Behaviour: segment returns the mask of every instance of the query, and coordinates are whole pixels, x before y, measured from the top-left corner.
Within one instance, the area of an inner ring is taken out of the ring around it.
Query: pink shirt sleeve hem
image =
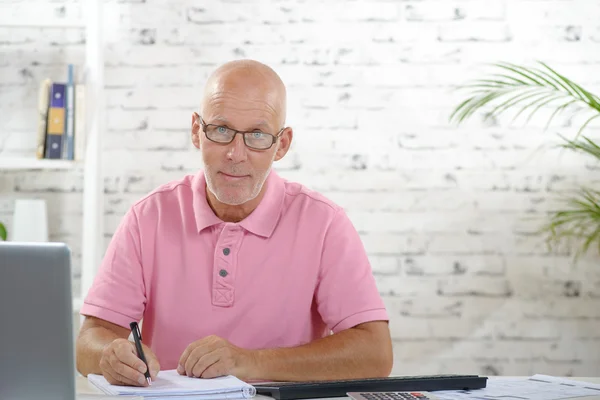
[[[333,333],[337,333],[346,329],[351,328],[359,324],[367,322],[383,320],[384,322],[389,320],[385,307],[380,309],[373,309],[360,312],[352,315],[344,319],[332,328]]]
[[[80,313],[82,315],[92,316],[112,323],[121,326],[125,328],[130,329],[129,323],[134,321],[139,322],[136,319],[118,312],[112,310],[88,303],[84,302],[81,308]]]

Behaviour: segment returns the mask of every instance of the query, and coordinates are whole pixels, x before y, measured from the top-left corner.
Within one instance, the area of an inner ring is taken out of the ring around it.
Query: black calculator
[[[440,399],[429,392],[409,391],[402,391],[400,392],[348,392],[347,395],[351,398],[355,400],[435,400]]]

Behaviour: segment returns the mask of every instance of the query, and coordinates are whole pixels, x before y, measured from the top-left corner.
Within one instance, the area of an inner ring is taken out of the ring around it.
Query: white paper
[[[571,380],[538,374],[528,378],[488,378],[486,388],[482,389],[467,391],[437,391],[433,393],[443,400],[463,400],[467,399],[484,400],[554,400],[590,396],[600,396],[600,385],[579,381]]]
[[[89,394],[85,393],[87,394],[77,394],[76,396],[76,400],[115,400],[115,396],[103,394]],[[143,397],[139,396],[129,396],[125,399],[128,400],[145,400]],[[177,400],[173,398],[169,400]]]
[[[96,375],[92,374],[88,375],[88,380],[105,393],[113,395],[130,395],[144,396],[145,399],[154,399],[156,400],[165,398],[176,400],[178,396],[187,396],[186,399],[210,400],[215,399],[237,399],[253,397],[256,393],[256,389],[249,384],[233,376],[226,376],[209,379],[195,378],[179,375],[176,370],[169,370],[165,371],[160,371],[151,386],[145,387],[124,386],[112,385],[101,375]]]

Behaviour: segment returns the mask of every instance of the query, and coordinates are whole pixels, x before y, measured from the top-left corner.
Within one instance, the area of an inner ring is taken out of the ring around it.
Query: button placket
[[[225,307],[233,306],[235,289],[234,285],[236,262],[235,253],[239,247],[243,232],[229,225],[226,225],[219,236],[216,245],[213,270],[213,293],[212,297],[214,305]]]

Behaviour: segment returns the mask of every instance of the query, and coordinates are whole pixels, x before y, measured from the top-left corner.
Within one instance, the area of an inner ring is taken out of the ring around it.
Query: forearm
[[[261,380],[294,381],[361,378],[389,376],[392,364],[391,340],[383,340],[369,331],[358,329],[348,329],[333,335],[329,336],[299,347],[259,350],[254,353],[256,365],[256,376],[252,379]]]
[[[85,329],[77,339],[76,350],[77,369],[82,375],[86,376],[91,373],[96,374],[101,374],[99,365],[104,347],[111,343],[116,339],[121,338],[117,333],[105,327],[100,326],[96,326]]]

